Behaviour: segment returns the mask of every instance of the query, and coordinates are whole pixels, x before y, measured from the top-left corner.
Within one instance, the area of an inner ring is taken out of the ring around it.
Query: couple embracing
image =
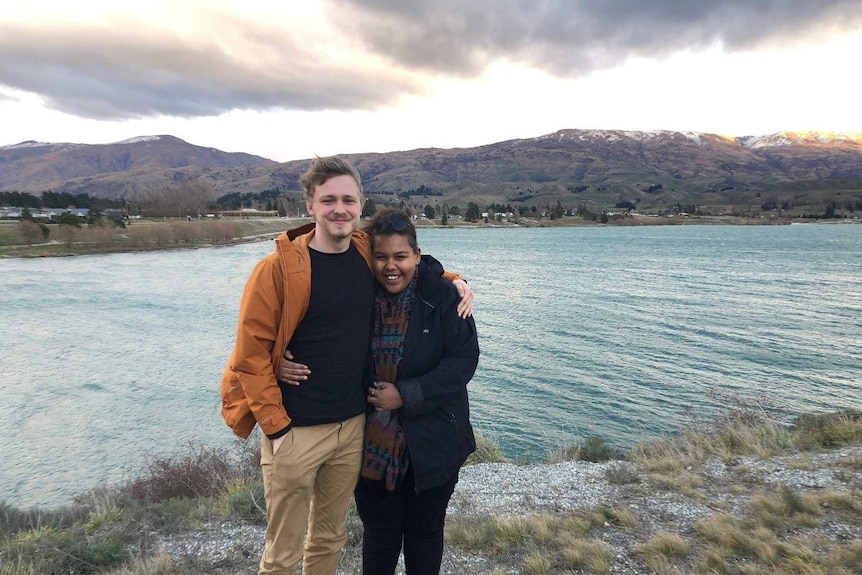
[[[363,575],[393,575],[402,547],[408,575],[438,574],[442,560],[444,515],[463,463],[475,448],[466,387],[476,368],[479,350],[472,310],[472,293],[459,276],[446,272],[434,258],[421,255],[414,226],[406,213],[393,209],[380,210],[362,229],[358,230],[364,198],[359,172],[340,158],[317,158],[301,179],[313,224],[283,233],[276,241],[276,250],[257,264],[246,284],[241,301],[236,342],[222,380],[222,415],[237,435],[248,438],[256,424],[262,428],[261,460],[266,500],[267,527],[259,574],[292,574],[302,558],[304,575],[334,575],[341,549],[346,541],[346,510],[353,493],[363,525]]]

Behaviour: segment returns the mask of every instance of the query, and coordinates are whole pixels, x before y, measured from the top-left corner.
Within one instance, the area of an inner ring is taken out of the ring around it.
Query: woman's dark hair
[[[417,239],[416,230],[408,214],[402,210],[395,208],[384,208],[377,211],[367,223],[363,229],[368,233],[372,241],[372,247],[375,237],[382,236],[401,235],[407,238],[408,243],[414,251],[419,250]]]

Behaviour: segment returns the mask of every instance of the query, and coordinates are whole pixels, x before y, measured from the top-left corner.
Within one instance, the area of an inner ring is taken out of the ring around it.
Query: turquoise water
[[[470,386],[474,425],[511,456],[540,458],[549,451],[595,433],[622,447],[673,431],[693,418],[708,418],[717,407],[708,396],[709,389],[771,396],[784,414],[848,407],[862,410],[862,225],[796,225],[788,226],[664,226],[628,228],[420,229],[420,246],[466,276],[477,294],[476,316],[482,352],[479,368]],[[181,451],[187,442],[227,443],[234,440],[218,414],[220,374],[232,344],[241,289],[253,265],[273,248],[271,241],[230,247],[184,251],[25,260],[0,260],[0,368],[0,454],[0,499],[22,505],[59,505],[83,490],[134,475],[148,454]]]

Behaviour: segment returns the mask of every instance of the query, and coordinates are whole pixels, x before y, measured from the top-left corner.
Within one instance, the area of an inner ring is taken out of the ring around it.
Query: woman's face
[[[414,251],[409,244],[406,236],[397,233],[390,235],[380,235],[374,236],[372,257],[373,261],[373,272],[376,280],[391,294],[397,294],[404,290],[411,282],[415,273],[420,257],[420,250]]]

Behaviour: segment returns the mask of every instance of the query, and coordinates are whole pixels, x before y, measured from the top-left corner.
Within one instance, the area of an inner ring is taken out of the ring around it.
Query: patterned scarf
[[[391,297],[379,284],[375,288],[374,318],[372,332],[372,349],[375,366],[375,380],[396,383],[397,368],[403,353],[403,348],[410,312],[414,302],[418,275],[418,268],[410,284],[401,292]],[[407,472],[406,440],[398,418],[397,411],[374,411],[368,417],[366,423],[363,462],[360,476],[373,480],[383,480],[388,491],[394,491],[398,481]]]

